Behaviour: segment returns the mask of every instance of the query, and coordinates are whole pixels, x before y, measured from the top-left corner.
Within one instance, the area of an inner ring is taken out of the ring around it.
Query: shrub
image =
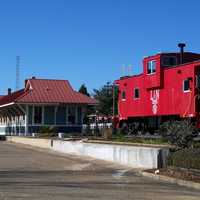
[[[162,136],[168,140],[171,144],[175,145],[179,148],[187,148],[191,146],[192,144],[193,138],[197,136],[198,134],[198,129],[188,120],[185,120],[181,121],[170,121],[163,123],[160,127],[159,131]]]
[[[39,132],[38,137],[56,137],[57,136],[57,132],[55,127],[51,126],[44,126],[40,128]]]
[[[126,142],[127,140],[124,134],[123,134],[118,130],[116,134],[114,135],[112,135],[112,139],[115,141],[120,142]]]
[[[200,169],[200,148],[196,149],[192,148],[190,149],[183,149],[170,154],[168,158],[168,165],[171,166],[184,168],[191,169]]]
[[[112,136],[113,141],[122,142],[137,143],[145,144],[156,145],[166,145],[168,144],[166,140],[162,138],[151,139],[147,138],[135,137],[131,137],[129,138],[124,135],[125,134],[118,133]]]

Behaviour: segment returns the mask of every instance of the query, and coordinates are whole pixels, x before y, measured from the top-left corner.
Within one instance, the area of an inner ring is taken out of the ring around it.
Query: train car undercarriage
[[[129,135],[143,135],[148,133],[152,135],[157,134],[159,134],[159,128],[161,124],[168,121],[172,122],[175,121],[186,120],[186,119],[191,121],[192,122],[197,126],[196,121],[197,123],[197,119],[195,118],[181,118],[180,116],[176,115],[172,115],[170,116],[166,116],[148,117],[131,117],[126,120],[124,120],[120,121],[119,126],[120,129],[122,133]]]

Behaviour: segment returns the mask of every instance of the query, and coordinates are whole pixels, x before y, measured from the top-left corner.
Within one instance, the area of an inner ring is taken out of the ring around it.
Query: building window
[[[66,124],[67,120],[67,118],[66,107],[64,106],[59,106],[57,110],[56,117],[56,124],[60,125],[64,124],[62,125]]]
[[[124,90],[122,93],[122,100],[125,100],[126,98],[126,94]]]
[[[42,107],[40,106],[35,106],[34,109],[34,123],[37,124],[42,124]]]
[[[176,57],[172,56],[167,56],[163,57],[162,61],[162,65],[165,66],[172,66],[177,65],[177,61]]]
[[[138,99],[140,97],[140,93],[138,88],[135,88],[134,91],[134,99]]]
[[[68,124],[72,124],[72,125],[76,123],[76,107],[74,106],[69,106],[68,109]]]
[[[147,74],[152,74],[156,72],[156,61],[154,60],[152,60],[148,62],[147,65]]]
[[[48,124],[51,125],[55,123],[55,107],[53,106],[45,106],[44,109],[44,124]]]
[[[190,88],[189,79],[187,79],[183,81],[183,91],[185,92],[190,91]]]

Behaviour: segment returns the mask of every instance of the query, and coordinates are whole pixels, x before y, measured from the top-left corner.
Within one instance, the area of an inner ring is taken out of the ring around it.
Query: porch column
[[[17,134],[17,116],[15,114],[14,119],[14,124],[13,122],[14,126],[14,131],[16,136]],[[20,132],[19,135],[20,137]]]
[[[25,136],[29,135],[28,134],[28,105],[26,105],[25,110]]]

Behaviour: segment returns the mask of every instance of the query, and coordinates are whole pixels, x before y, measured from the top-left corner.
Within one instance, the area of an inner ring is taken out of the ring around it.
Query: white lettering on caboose
[[[158,89],[156,90],[151,90],[150,93],[150,99],[152,102],[152,110],[153,114],[157,114],[158,107],[159,95],[159,90]]]

